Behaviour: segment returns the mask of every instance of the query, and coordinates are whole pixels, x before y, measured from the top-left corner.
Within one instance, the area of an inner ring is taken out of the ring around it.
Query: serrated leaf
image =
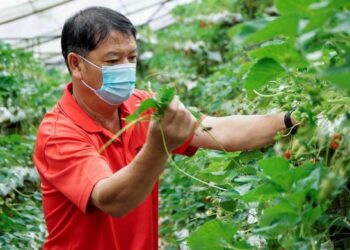
[[[308,224],[311,225],[321,217],[323,212],[324,212],[321,206],[317,206],[317,207],[311,209],[305,213],[304,217]],[[350,227],[349,228],[350,230]]]
[[[239,242],[235,242],[234,247],[234,249],[241,250],[248,250],[255,249],[246,242],[244,241],[237,241]]]
[[[157,101],[151,98],[144,100],[133,114],[132,114],[125,118],[127,122],[131,122],[139,118],[140,115],[149,109],[153,108],[157,108],[159,105]]]
[[[259,165],[263,171],[264,174],[269,177],[270,181],[275,184],[281,187],[284,191],[289,192],[291,188],[294,181],[294,179],[293,172],[290,170],[288,161],[280,157],[272,157],[258,162]]]
[[[270,200],[278,196],[279,195],[279,191],[277,187],[272,184],[268,183],[267,183],[256,187],[248,192],[244,195],[242,196],[242,200],[246,202],[262,202]]]
[[[242,175],[242,174],[246,175],[250,174],[251,175],[255,175],[257,171],[254,167],[250,166],[245,166],[241,167],[238,167],[234,169],[234,172],[239,174]]]
[[[326,23],[330,21],[330,20],[334,15],[334,13],[332,13],[336,10],[326,10],[324,11],[314,11],[314,14],[308,18],[308,20],[307,25],[301,30],[305,33],[310,31],[314,29],[318,29],[319,27],[323,27],[327,24]]]
[[[350,11],[342,13],[340,13],[336,16],[338,24],[333,28],[331,30],[332,33],[340,33],[344,32],[345,33],[350,34]]]
[[[300,16],[293,14],[294,15],[282,16],[274,20],[260,30],[254,33],[247,38],[247,42],[261,42],[273,39],[274,38],[280,37],[284,37],[295,38],[297,34],[299,19],[300,21]]]
[[[172,100],[174,98],[175,94],[175,89],[170,87],[164,87],[166,88],[161,88],[159,92],[158,97],[160,101],[160,103],[167,106]]]
[[[308,63],[305,58],[300,55],[291,43],[287,42],[275,42],[271,43],[267,43],[259,48],[250,52],[249,54],[252,58],[259,59],[267,57],[269,57],[273,59],[282,64],[291,65],[289,66],[296,67],[305,67],[309,64]]]
[[[232,212],[233,212],[237,205],[237,202],[233,200],[228,199],[226,200],[222,200],[220,203],[220,207],[227,211]]]
[[[310,4],[317,2],[316,0],[275,0],[275,4],[277,9],[279,13],[283,15],[286,14],[297,13],[301,13],[305,15],[307,15],[311,14],[311,10],[309,8]]]
[[[189,236],[187,242],[191,249],[196,250],[221,250],[225,248],[225,246],[233,244],[233,236],[237,231],[238,227],[231,222],[224,222],[220,220],[212,220],[207,222],[200,227],[193,233]]]
[[[264,211],[260,219],[260,225],[264,226],[268,226],[272,224],[277,224],[281,227],[287,227],[295,223],[298,217],[297,211],[292,207],[290,203],[285,201],[283,201],[275,205],[264,210]]]
[[[247,76],[244,81],[244,86],[247,91],[250,91],[255,90],[260,88],[266,84],[270,81],[275,79],[281,76],[285,73],[285,69],[278,63],[273,59],[269,58],[263,58],[258,61],[250,70],[247,75]]]
[[[322,78],[326,80],[328,80],[335,84],[341,88],[345,89],[348,91],[350,91],[350,67],[345,67],[341,68],[334,68],[330,69],[324,73],[321,77]]]
[[[228,33],[230,37],[232,37],[233,42],[235,45],[242,44],[246,41],[247,38],[256,32],[262,29],[267,25],[274,19],[270,18],[261,18],[263,19],[259,19],[245,22],[246,23],[239,24],[234,27],[230,29]]]
[[[240,162],[244,163],[248,163],[255,160],[261,159],[263,157],[263,153],[259,150],[254,150],[252,151],[245,151],[240,154],[239,158],[238,158]]]
[[[350,222],[345,218],[341,218],[341,217],[339,218],[332,224],[336,226],[345,228],[350,229]],[[321,216],[320,215],[320,213],[321,213],[320,211],[317,215]]]
[[[272,177],[278,174],[284,173],[288,172],[289,168],[289,162],[283,158],[279,157],[270,157],[272,158],[265,159],[258,162],[259,165],[262,169],[265,175]]]

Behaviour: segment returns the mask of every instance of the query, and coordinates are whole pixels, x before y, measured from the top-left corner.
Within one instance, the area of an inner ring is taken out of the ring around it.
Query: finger
[[[173,131],[177,131],[176,133],[179,137],[183,138],[187,138],[192,132],[192,125],[191,121],[192,119],[191,114],[186,108],[185,110],[184,105],[181,109],[180,107],[171,125],[171,128],[175,130]]]
[[[188,122],[187,118],[189,113],[183,104],[180,102],[177,110],[173,120],[172,121],[172,126],[176,127],[179,126],[183,126],[184,122],[186,124]]]
[[[175,117],[177,111],[180,104],[178,95],[177,97],[176,95],[166,109],[164,113],[164,118],[163,116],[162,124],[167,125],[165,124],[170,124]]]
[[[193,115],[191,114],[193,113],[188,112],[188,121],[187,128],[188,136],[192,135],[195,131],[197,127],[197,121]]]

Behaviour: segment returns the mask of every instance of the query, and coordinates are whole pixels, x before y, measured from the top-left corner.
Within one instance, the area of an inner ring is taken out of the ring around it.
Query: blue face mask
[[[96,65],[85,58],[80,56],[85,61],[93,66],[98,68],[102,70],[102,86],[98,89],[94,89],[85,82],[86,81],[80,80],[84,85],[91,90],[101,99],[107,103],[112,105],[116,105],[120,104],[126,100],[131,96],[133,92],[135,87],[136,75],[136,63],[121,64],[110,66],[103,65],[102,68]]]

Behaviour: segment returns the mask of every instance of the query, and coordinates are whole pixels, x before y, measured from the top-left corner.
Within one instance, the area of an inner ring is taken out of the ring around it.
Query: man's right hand
[[[161,133],[161,128],[163,131],[167,148],[169,152],[170,152],[179,147],[192,135],[197,127],[197,122],[195,118],[185,107],[180,101],[178,96],[175,96],[174,98],[167,108],[162,119],[161,123],[155,122],[151,122],[149,130],[146,144],[150,147],[152,151],[154,150],[160,153],[166,153]]]

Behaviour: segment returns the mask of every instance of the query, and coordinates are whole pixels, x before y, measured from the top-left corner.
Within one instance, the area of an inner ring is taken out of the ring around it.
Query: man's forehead
[[[122,53],[128,52],[129,53],[137,53],[138,51],[138,49],[133,47],[130,47],[130,49],[123,49],[120,47],[110,50],[109,48],[105,53],[104,52],[105,56],[117,56],[121,54]]]
[[[137,45],[135,39],[132,34],[128,34],[117,31],[112,31],[99,45],[99,49],[103,49],[104,53],[109,55],[110,54],[117,54],[125,52],[136,52],[137,50]]]

